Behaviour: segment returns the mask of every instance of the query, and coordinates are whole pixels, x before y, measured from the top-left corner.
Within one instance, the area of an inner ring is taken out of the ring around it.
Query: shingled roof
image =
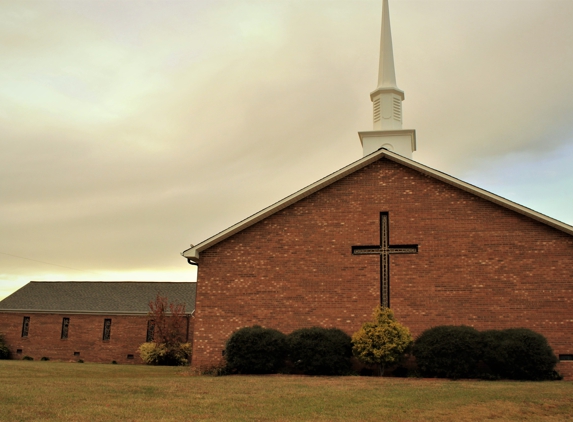
[[[186,314],[191,314],[195,308],[196,283],[192,282],[42,282],[32,281],[21,288],[0,302],[0,312],[83,313],[112,314],[147,314],[149,310],[148,303],[156,298],[157,294],[167,297],[170,302],[185,303]]]

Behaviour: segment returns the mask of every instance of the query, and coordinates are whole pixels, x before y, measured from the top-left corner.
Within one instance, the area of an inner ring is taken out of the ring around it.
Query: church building
[[[193,366],[198,367],[217,365],[221,360],[226,341],[236,329],[257,324],[287,333],[302,327],[337,327],[351,335],[371,318],[373,309],[380,304],[391,307],[399,321],[410,329],[414,337],[426,329],[439,325],[469,325],[479,330],[525,327],[545,335],[560,360],[557,368],[568,380],[573,377],[573,227],[412,160],[417,145],[415,130],[402,129],[402,103],[405,94],[396,85],[387,0],[384,0],[378,86],[370,95],[373,105],[373,131],[359,132],[364,154],[362,158],[312,184],[183,252],[183,256],[198,268],[193,349]]]
[[[47,358],[51,360],[130,364],[143,363],[137,350],[142,343],[153,340],[155,325],[149,316],[149,304],[159,295],[171,302],[185,304],[185,341],[192,341],[193,317],[196,283],[168,282],[36,282],[32,281],[0,302],[0,330],[9,348],[13,359],[22,359],[27,356],[36,360]]]

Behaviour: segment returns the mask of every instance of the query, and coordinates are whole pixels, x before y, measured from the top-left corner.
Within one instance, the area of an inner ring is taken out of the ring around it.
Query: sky
[[[376,88],[381,14],[381,0],[223,0],[61,1],[0,0],[0,300],[31,280],[195,281],[196,271],[179,255],[182,251],[309,184],[363,157],[357,131],[372,130],[370,92]],[[413,159],[569,224],[573,224],[573,0],[389,0],[397,84],[407,94],[403,107],[404,129],[416,129],[418,147]]]

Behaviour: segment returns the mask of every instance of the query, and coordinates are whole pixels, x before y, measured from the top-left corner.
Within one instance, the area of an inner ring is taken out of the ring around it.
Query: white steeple
[[[388,0],[383,0],[378,85],[370,95],[373,105],[373,131],[365,132],[359,132],[360,139],[363,147],[363,152],[365,156],[381,148],[385,148],[411,159],[416,147],[415,130],[402,130],[402,102],[405,98],[404,92],[397,87],[396,81],[390,23],[389,15]]]
[[[391,30],[389,15],[388,2],[383,0],[383,6],[381,28],[381,30],[379,64],[379,69],[378,88],[383,87],[396,87],[396,82],[392,43]]]

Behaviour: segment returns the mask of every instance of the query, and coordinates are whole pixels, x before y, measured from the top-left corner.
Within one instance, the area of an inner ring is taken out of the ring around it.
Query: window
[[[127,359],[134,359],[134,355],[132,354],[128,354],[127,357]]]
[[[24,337],[28,337],[29,328],[30,322],[30,317],[25,317],[27,316],[23,317],[22,334],[21,336]]]
[[[146,342],[152,342],[154,339],[155,321],[151,320],[149,320],[147,325],[147,329]]]
[[[110,340],[111,326],[111,319],[106,319],[104,320],[103,339],[104,341],[109,340]]]
[[[63,318],[62,324],[61,335],[61,339],[67,339],[68,337],[69,318]]]
[[[80,356],[80,352],[77,352],[77,351],[72,354],[75,356]]]
[[[573,361],[573,354],[560,354],[559,356],[559,360],[562,361]]]

